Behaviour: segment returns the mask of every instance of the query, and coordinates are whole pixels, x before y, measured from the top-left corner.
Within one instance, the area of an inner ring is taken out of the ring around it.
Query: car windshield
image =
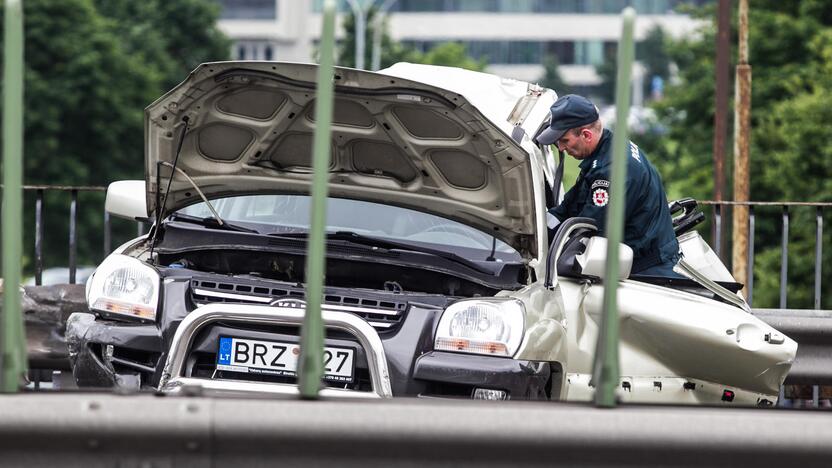
[[[425,246],[456,253],[464,253],[467,258],[484,259],[492,255],[501,261],[522,261],[520,254],[508,244],[481,231],[461,223],[430,214],[390,205],[348,199],[328,198],[326,228],[329,233],[346,231],[358,234]],[[222,198],[210,202],[224,221],[254,229],[259,233],[277,235],[308,232],[312,197],[304,195],[253,195]],[[212,212],[205,203],[198,203],[182,209],[178,213],[202,218],[213,217]]]

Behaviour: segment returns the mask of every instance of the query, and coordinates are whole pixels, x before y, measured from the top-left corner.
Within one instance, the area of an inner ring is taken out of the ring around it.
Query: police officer
[[[556,144],[560,151],[564,151],[580,161],[580,174],[574,186],[565,195],[562,203],[549,211],[560,221],[573,217],[587,217],[595,220],[601,233],[605,232],[606,210],[611,196],[618,196],[610,191],[610,179],[612,156],[612,131],[603,128],[597,109],[587,98],[576,95],[560,96],[552,106],[550,126],[538,136],[537,141],[542,144]],[[634,252],[632,274],[655,276],[680,277],[672,269],[679,259],[679,246],[674,233],[667,201],[660,176],[641,150],[634,143],[629,142],[627,162],[626,199],[624,241]]]

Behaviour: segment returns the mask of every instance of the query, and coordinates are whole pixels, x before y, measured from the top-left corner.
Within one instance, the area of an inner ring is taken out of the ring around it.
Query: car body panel
[[[765,337],[778,331],[749,313],[738,308],[693,294],[625,279],[619,287],[618,304],[620,323],[620,372],[623,377],[666,377],[683,376],[688,379],[721,384],[723,388],[740,389],[771,397],[777,394],[796,353],[797,343],[787,337],[782,343],[770,343]],[[568,285],[564,280],[565,293],[577,307],[567,307],[570,349],[567,373],[590,374],[601,317],[604,287],[586,283]]]

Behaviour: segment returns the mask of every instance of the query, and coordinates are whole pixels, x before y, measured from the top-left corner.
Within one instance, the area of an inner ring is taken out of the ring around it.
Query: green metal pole
[[[334,81],[333,83],[334,61],[333,53],[334,47],[335,0],[325,0],[323,7],[323,27],[320,46],[320,61],[317,76],[317,89],[315,105],[316,126],[313,147],[313,176],[311,222],[307,249],[306,282],[306,311],[301,336],[301,348],[299,372],[299,383],[301,398],[317,399],[323,375],[323,359],[324,329],[321,313],[321,307],[325,269],[325,250],[326,206],[330,158],[331,125],[333,109]]]
[[[634,58],[634,41],[633,36],[635,17],[635,10],[629,6],[622,11],[623,28],[618,50],[618,65],[616,85],[616,127],[613,138],[613,157],[611,173],[610,202],[607,214],[606,229],[608,244],[603,303],[603,316],[596,348],[593,371],[593,380],[596,384],[595,405],[603,407],[614,407],[616,403],[615,394],[620,378],[618,347],[619,333],[619,320],[617,306],[617,290],[619,279],[619,245],[623,238],[623,231],[626,188],[626,178],[628,151],[628,134],[627,121],[629,113],[632,63]]]
[[[2,339],[0,350],[0,391],[7,393],[17,392],[27,367],[26,357],[25,336],[21,314],[20,286],[22,257],[22,174],[23,120],[23,16],[21,0],[5,0],[3,95],[3,178],[2,234],[3,308],[0,324]]]

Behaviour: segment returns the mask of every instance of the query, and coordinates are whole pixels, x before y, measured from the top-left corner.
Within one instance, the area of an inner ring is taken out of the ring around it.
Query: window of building
[[[488,64],[541,64],[547,56],[556,56],[560,65],[581,64],[597,64],[603,60],[605,43],[598,42],[595,46],[584,43],[579,47],[575,41],[482,41],[472,40],[470,41],[456,41],[465,46],[467,55],[476,60],[483,60]],[[412,41],[404,40],[403,44],[422,53],[427,52],[434,47],[445,42],[441,40],[431,41]]]
[[[575,44],[575,64],[584,65],[600,65],[604,60],[604,43],[599,40],[594,40],[592,41],[577,41]]]
[[[542,64],[547,57],[556,56],[560,65],[586,65],[595,66],[616,58],[618,42],[597,40],[585,41],[491,41],[468,40],[470,41],[454,41],[465,46],[467,55],[476,60],[483,60],[488,64]],[[442,40],[403,40],[402,44],[421,53],[425,53],[437,46],[448,41]]]
[[[453,6],[455,12],[456,11],[485,12],[494,12],[501,11],[498,7],[502,3],[497,0],[463,0],[461,1],[457,0]]]
[[[703,5],[716,0],[399,0],[392,6],[391,11],[398,12],[490,12],[513,13],[563,13],[618,14],[627,6],[633,6],[639,14],[666,14],[673,11],[678,5],[685,4]],[[320,4],[323,0],[316,0],[316,11],[320,11]]]
[[[272,20],[277,19],[277,4],[278,0],[220,0],[222,9],[220,19],[255,19]]]
[[[443,11],[453,11],[450,3],[445,0],[399,0],[392,6],[391,10],[395,11],[412,12]]]
[[[544,56],[553,56],[557,58],[559,64],[575,64],[575,42],[571,41],[549,41],[544,44],[544,50],[543,52]]]
[[[275,56],[274,46],[272,43],[261,41],[241,41],[234,44],[234,49],[237,60],[273,60]]]
[[[521,41],[510,41],[508,44],[508,54],[506,63],[513,64],[521,64],[542,63],[541,49],[542,51],[541,42]]]
[[[582,11],[581,6],[584,0],[536,0],[533,12],[550,13],[577,13]]]

